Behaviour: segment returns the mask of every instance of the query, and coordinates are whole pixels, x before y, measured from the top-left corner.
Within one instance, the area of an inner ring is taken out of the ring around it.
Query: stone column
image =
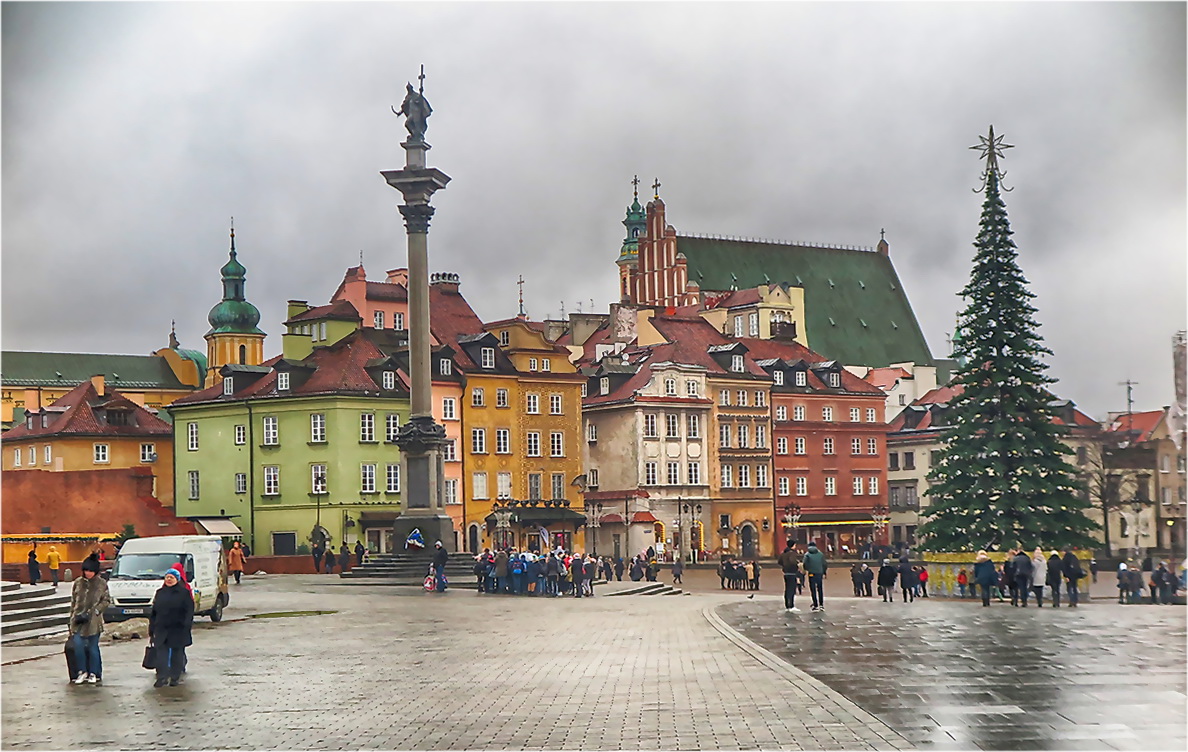
[[[430,553],[437,539],[449,550],[454,550],[453,522],[445,511],[443,492],[444,483],[441,448],[445,441],[445,428],[434,421],[432,413],[432,385],[429,317],[428,229],[434,210],[428,202],[434,192],[445,187],[451,178],[439,170],[425,167],[425,154],[430,147],[423,138],[414,135],[400,145],[407,151],[405,169],[380,172],[388,184],[401,192],[404,202],[399,208],[406,225],[408,254],[409,356],[412,385],[410,421],[402,426],[396,442],[404,454],[407,469],[403,494],[403,511],[393,527],[397,545],[401,545],[413,528],[420,529]]]

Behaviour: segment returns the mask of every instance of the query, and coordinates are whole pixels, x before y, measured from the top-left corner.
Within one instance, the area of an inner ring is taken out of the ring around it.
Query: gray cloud
[[[538,317],[616,298],[616,258],[632,175],[660,179],[671,222],[680,231],[872,246],[885,226],[896,266],[934,351],[942,355],[968,273],[980,206],[977,153],[966,150],[991,123],[1018,147],[1007,153],[1007,203],[1023,267],[1033,285],[1059,391],[1099,417],[1124,405],[1119,380],[1135,378],[1142,408],[1171,401],[1170,336],[1185,325],[1185,14],[1183,4],[1042,3],[466,4],[46,4],[3,5],[3,333],[4,348],[144,352],[163,345],[173,317],[184,345],[201,348],[207,310],[218,300],[228,218],[234,214],[250,299],[262,310],[264,330],[279,336],[286,298],[325,300],[362,249],[371,276],[404,264],[404,236],[393,192],[377,173],[401,165],[403,128],[388,110],[423,61],[429,77],[431,162],[455,179],[438,197],[430,242],[433,268],[462,273],[464,291],[482,318],[514,314],[517,275],[524,274],[529,311]]]

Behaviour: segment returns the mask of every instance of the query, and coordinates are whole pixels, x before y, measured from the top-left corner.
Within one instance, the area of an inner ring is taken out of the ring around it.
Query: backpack
[[[523,569],[521,561],[518,560],[514,562],[511,573],[515,575],[519,575],[523,574]]]

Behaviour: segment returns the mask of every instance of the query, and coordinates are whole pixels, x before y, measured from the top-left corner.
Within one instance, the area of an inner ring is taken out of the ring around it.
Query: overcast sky
[[[1137,410],[1171,403],[1171,336],[1186,324],[1185,5],[1093,3],[303,4],[4,3],[2,10],[3,349],[146,353],[165,345],[172,318],[183,345],[205,350],[206,314],[218,300],[232,214],[250,299],[261,311],[268,355],[278,353],[286,299],[325,302],[361,251],[371,279],[407,262],[398,198],[378,172],[403,166],[403,123],[390,112],[424,62],[430,103],[428,161],[454,178],[436,197],[430,237],[431,269],[460,273],[463,293],[486,321],[514,315],[520,273],[531,317],[606,306],[617,297],[617,258],[634,173],[648,186],[656,177],[676,231],[871,246],[885,227],[893,261],[935,355],[943,356],[970,268],[980,208],[978,152],[968,150],[991,125],[1016,147],[1006,153],[1006,203],[1024,271],[1031,282],[1059,393],[1097,417],[1126,407],[1122,380],[1135,379]]]

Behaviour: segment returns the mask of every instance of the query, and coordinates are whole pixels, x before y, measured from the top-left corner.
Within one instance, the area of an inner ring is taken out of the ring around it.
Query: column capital
[[[431,205],[425,204],[399,205],[399,210],[404,218],[406,227],[408,233],[414,233],[427,234],[429,230],[429,223],[435,211]]]

